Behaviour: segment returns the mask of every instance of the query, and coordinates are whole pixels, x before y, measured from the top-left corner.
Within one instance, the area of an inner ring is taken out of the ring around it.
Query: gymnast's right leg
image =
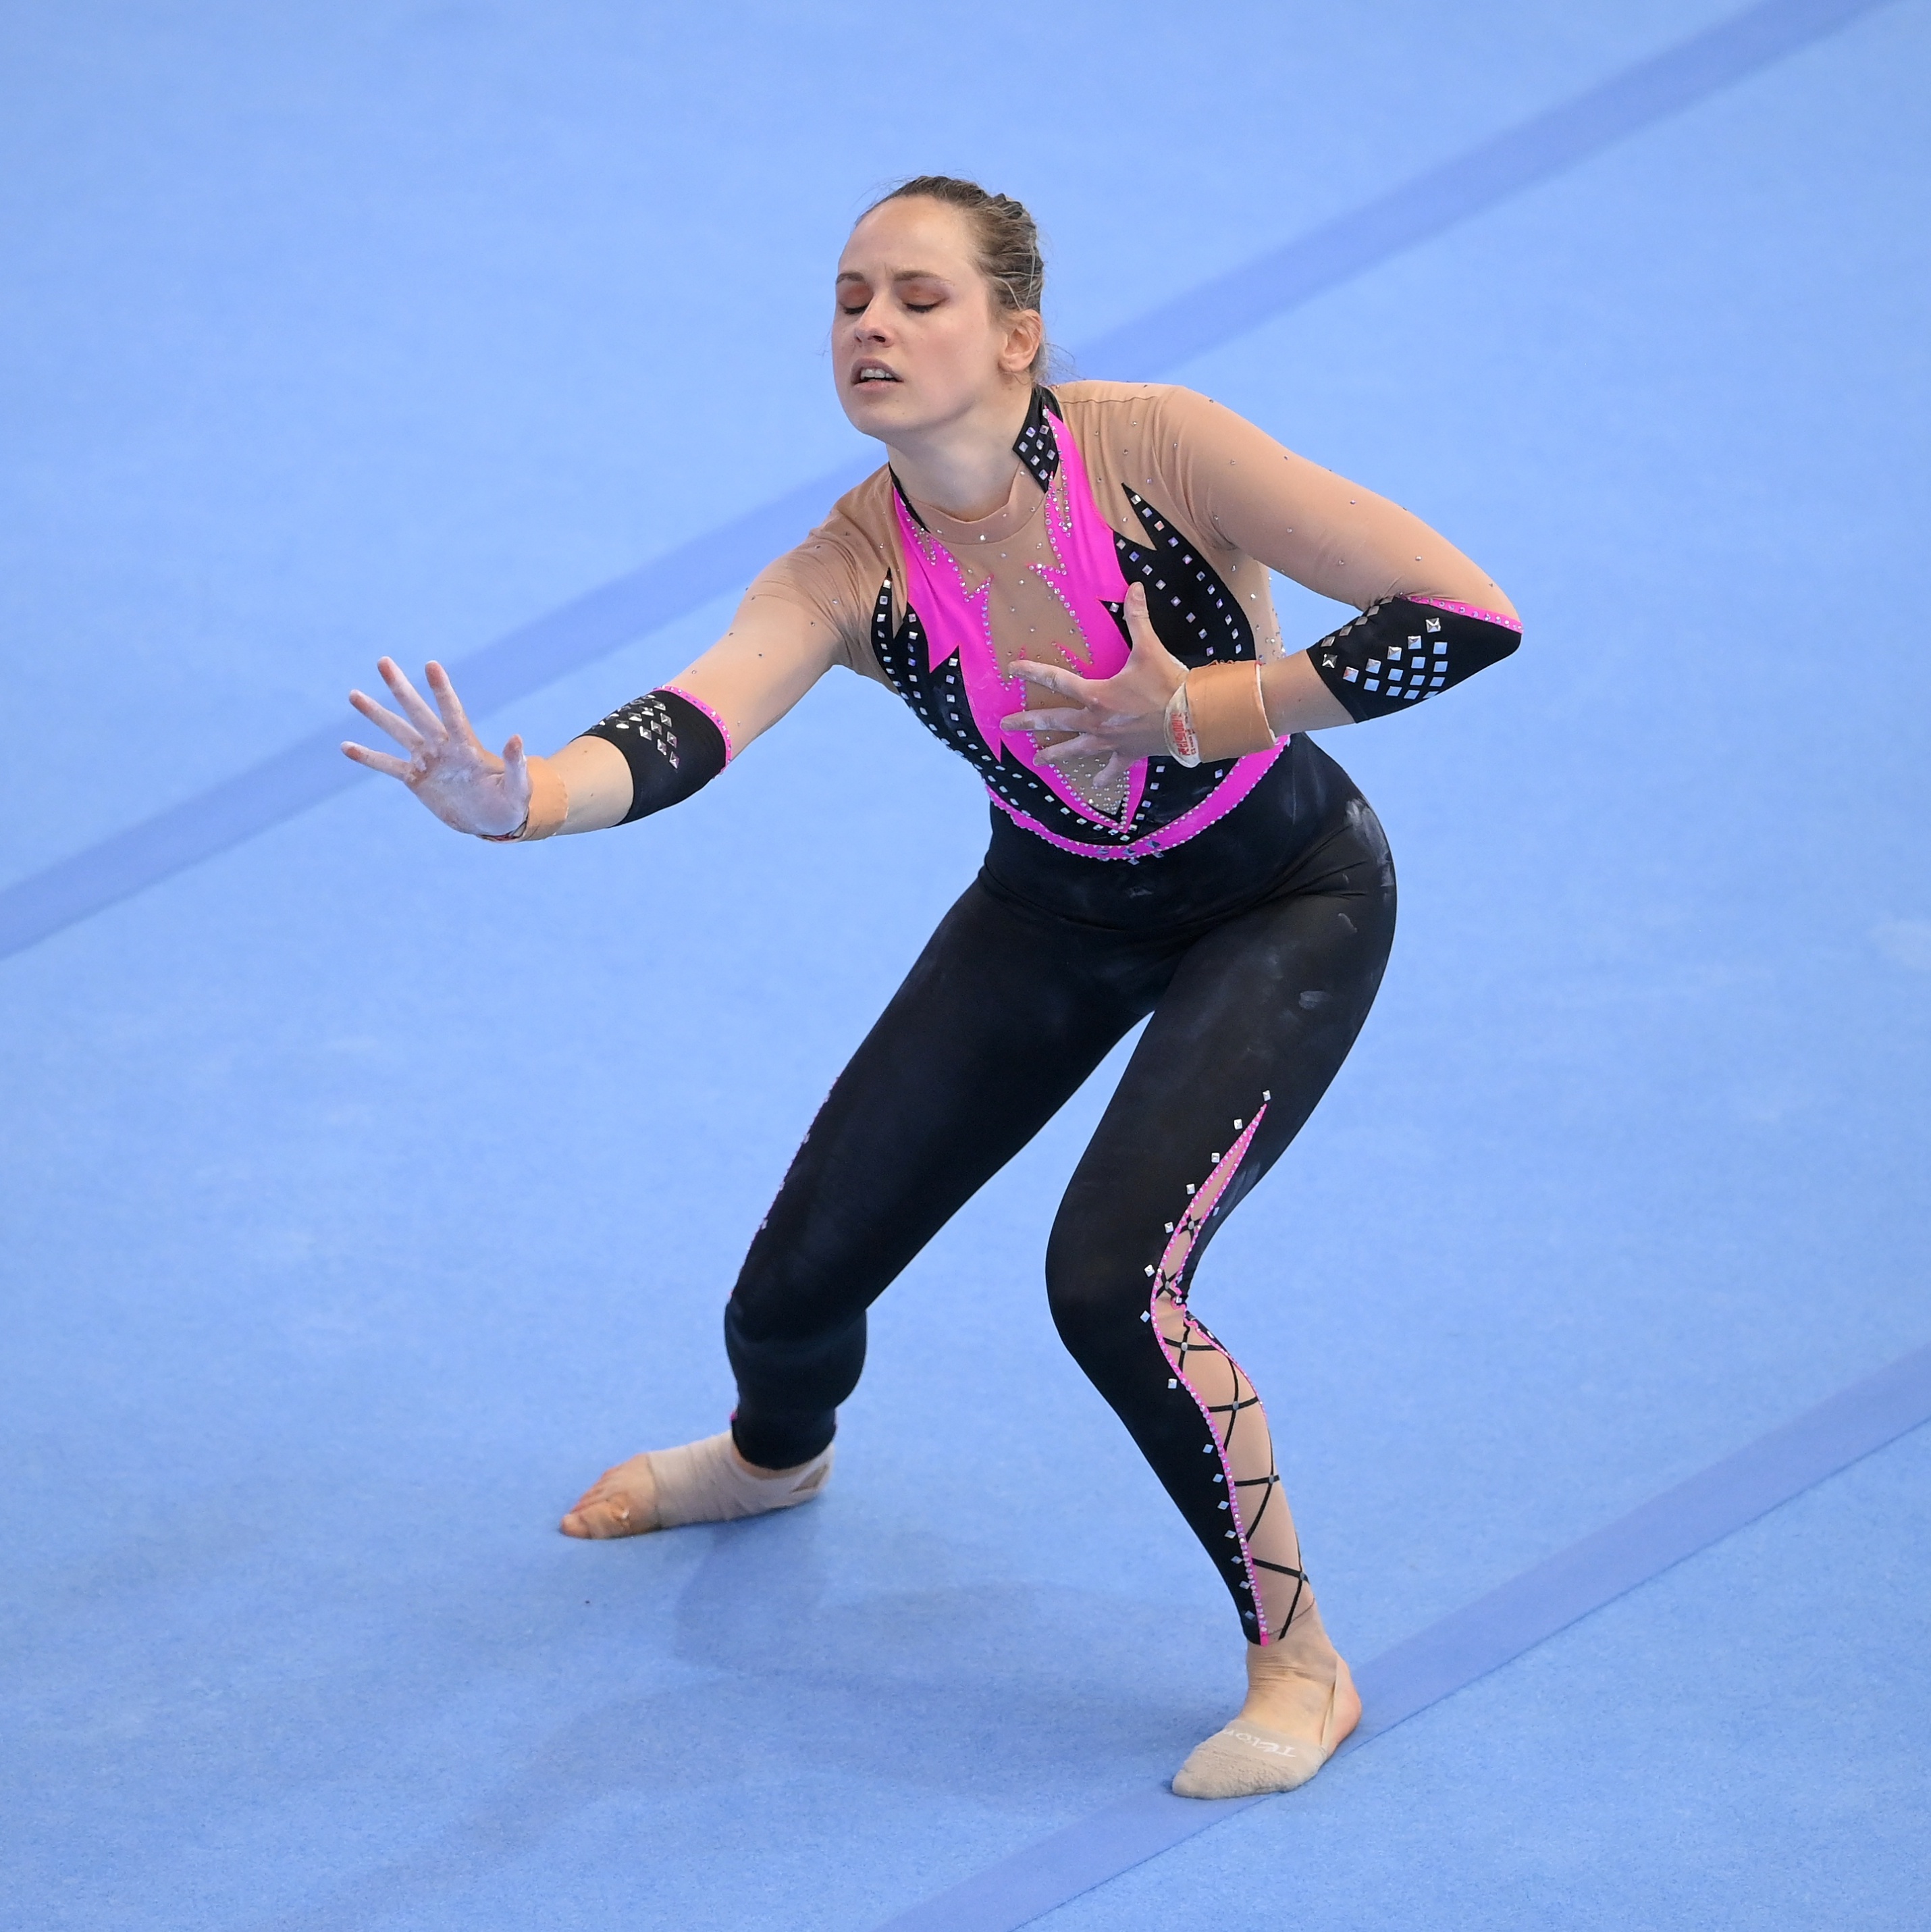
[[[856,1385],[865,1353],[865,1310],[961,1206],[1033,1136],[1153,1002],[1159,970],[1116,940],[1015,908],[974,883],[952,908],[838,1080],[812,1124],[751,1248],[725,1312],[726,1344],[739,1391],[730,1430],[701,1442],[642,1454],[607,1472],[562,1521],[566,1534],[603,1538],[761,1513],[811,1499],[827,1479],[837,1408]]]

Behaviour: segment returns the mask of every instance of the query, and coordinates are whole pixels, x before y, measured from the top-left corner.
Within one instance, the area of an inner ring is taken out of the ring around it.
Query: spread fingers
[[[1083,730],[1093,719],[1090,713],[1084,710],[1060,710],[1024,711],[1002,718],[1000,723],[1006,729],[1054,731]]]
[[[446,728],[452,737],[466,738],[474,736],[466,712],[446,670],[438,662],[429,661],[425,668],[426,680],[436,700]]]
[[[1015,660],[1009,668],[1009,677],[1015,676],[1028,683],[1040,686],[1056,695],[1086,702],[1088,681],[1066,668],[1021,658]]]
[[[345,754],[352,760],[372,770],[406,782],[414,775],[414,767],[409,760],[370,749],[350,741],[344,741],[340,747]]]
[[[448,735],[441,718],[420,694],[393,659],[385,656],[378,661],[378,668],[386,685],[423,738],[433,742],[439,741]]]
[[[402,746],[412,751],[421,748],[424,740],[421,734],[405,719],[358,689],[349,692],[350,704],[368,721],[377,725]]]
[[[1069,759],[1109,752],[1113,748],[1106,742],[1084,734],[1035,752],[1035,761],[1040,764],[1056,765]]]

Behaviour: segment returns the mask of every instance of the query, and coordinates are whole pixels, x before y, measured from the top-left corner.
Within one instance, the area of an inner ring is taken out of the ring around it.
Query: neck
[[[952,420],[887,442],[892,466],[907,493],[916,500],[961,520],[973,520],[993,514],[1007,502],[1020,464],[1012,449],[1030,406],[1032,386],[1029,380],[978,404]]]

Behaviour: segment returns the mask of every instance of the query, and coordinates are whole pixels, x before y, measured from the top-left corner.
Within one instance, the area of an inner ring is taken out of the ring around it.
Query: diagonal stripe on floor
[[[1357,1673],[1365,1715],[1345,1750],[1351,1751],[1516,1658],[1560,1631],[1931,1419],[1931,1345],[1906,1355],[1382,1654]],[[1018,1852],[940,1896],[892,1917],[877,1932],[1012,1932],[1266,1798],[1207,1802],[1182,1798],[1158,1786],[1136,1792]]]
[[[1756,6],[1642,62],[1244,266],[1204,283],[1088,344],[1078,355],[1082,367],[1146,378],[1234,339],[1455,225],[1542,182],[1887,4],[1887,0],[1766,0]],[[475,651],[451,667],[472,712],[480,715],[670,623],[747,581],[772,556],[790,545],[862,472],[842,468],[815,478]],[[340,755],[340,725],[322,728],[254,766],[0,891],[0,958],[7,957],[348,788],[365,775]]]

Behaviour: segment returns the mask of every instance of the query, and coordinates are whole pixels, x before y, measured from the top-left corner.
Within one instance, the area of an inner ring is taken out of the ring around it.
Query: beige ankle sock
[[[808,1502],[823,1490],[832,1469],[833,1447],[793,1469],[776,1472],[757,1472],[742,1460],[727,1431],[697,1442],[639,1455],[607,1472],[564,1519],[567,1533],[599,1538],[636,1534],[694,1523],[739,1520]]]
[[[1177,1795],[1189,1798],[1222,1798],[1293,1790],[1314,1777],[1358,1722],[1359,1702],[1346,1663],[1336,1655],[1318,1738],[1306,1734],[1291,1735],[1240,1715],[1195,1748],[1173,1779],[1171,1787]],[[1270,1679],[1285,1686],[1291,1680],[1318,1684],[1300,1665],[1303,1660],[1272,1655],[1277,1646],[1251,1649],[1248,1661],[1250,1694]]]
[[[656,1528],[668,1528],[697,1522],[738,1520],[807,1502],[822,1491],[829,1478],[834,1452],[830,1446],[808,1462],[783,1472],[754,1472],[736,1453],[729,1430],[696,1443],[649,1454],[649,1466],[656,1484]]]

